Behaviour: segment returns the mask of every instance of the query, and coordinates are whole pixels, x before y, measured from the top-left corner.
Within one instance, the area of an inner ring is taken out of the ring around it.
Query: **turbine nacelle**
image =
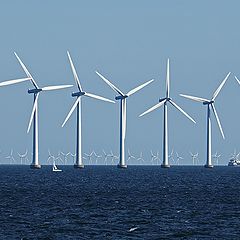
[[[161,98],[159,99],[159,103],[165,101],[171,101],[173,99],[169,97],[165,97],[167,98]]]
[[[72,97],[78,97],[82,96],[86,94],[86,92],[82,91],[78,92],[74,92],[72,93]]]
[[[203,105],[209,105],[214,103],[216,101],[212,100],[210,101],[205,101],[204,100]]]
[[[116,100],[120,100],[125,99],[129,96],[126,95],[124,95],[122,96],[121,94],[120,96],[116,96],[115,99]]]
[[[28,92],[29,94],[33,93],[36,94],[42,91],[42,89],[38,88],[34,88],[36,89],[29,89]]]

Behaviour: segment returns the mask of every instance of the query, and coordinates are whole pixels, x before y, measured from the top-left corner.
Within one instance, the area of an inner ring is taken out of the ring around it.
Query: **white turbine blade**
[[[169,69],[170,65],[169,67],[170,62],[169,64],[169,58],[167,61],[167,68],[166,83],[166,97],[169,98],[170,94],[170,71]]]
[[[31,78],[24,78],[20,79],[12,80],[5,81],[0,83],[0,87],[3,86],[11,85],[14,84],[26,81],[27,80],[31,80]]]
[[[123,136],[123,139],[125,139],[126,133],[126,98],[122,100],[122,105],[123,103],[122,108],[123,106],[122,112],[122,116],[123,120],[122,124],[123,128],[123,134],[122,132]]]
[[[69,52],[67,50],[67,54],[70,62],[71,67],[74,77],[75,80],[78,87],[79,91],[83,91],[78,77],[77,73],[72,60]]]
[[[56,86],[51,86],[43,87],[42,90],[43,91],[57,90],[62,89],[68,88],[74,86],[72,85],[60,85]]]
[[[74,104],[69,112],[62,125],[62,128],[68,120],[75,109],[77,106],[79,102],[80,105],[80,97],[78,97]]]
[[[129,91],[126,95],[129,96],[135,93],[149,84],[154,81],[153,79],[149,81],[133,89]]]
[[[214,93],[212,99],[214,101],[218,95],[224,85],[228,78],[231,73],[230,71],[221,83],[217,89]]]
[[[116,92],[122,96],[124,96],[124,93],[120,90],[108,80],[98,72],[96,71],[95,71],[98,76],[107,84]]]
[[[36,110],[38,101],[39,94],[38,92],[34,101],[33,107],[30,118],[29,124],[27,130],[27,132],[28,134],[32,123],[33,117]]]
[[[220,120],[219,118],[215,107],[214,104],[211,104],[213,111],[214,114],[218,124],[221,134],[223,138],[224,140],[225,138],[224,133],[221,125]]]
[[[240,81],[235,75],[235,78],[237,81],[240,86]]]
[[[164,101],[162,101],[152,107],[146,111],[139,115],[139,117],[141,117],[149,113],[162,106],[166,101],[165,99]]]
[[[36,88],[38,89],[39,88],[35,81],[28,70],[27,69],[26,67],[16,53],[15,51],[14,53],[16,57],[23,69],[26,74],[30,79],[31,77],[31,81],[35,87]]]
[[[115,103],[115,102],[109,99],[93,94],[84,92],[86,93],[83,95],[86,96],[100,100],[108,102]]]
[[[188,95],[182,94],[180,94],[180,96],[193,100],[199,102],[209,102],[210,100],[198,97]]]
[[[181,106],[179,106],[174,102],[171,100],[169,100],[170,103],[182,113],[190,120],[195,123],[196,123],[194,119],[187,114],[182,108],[179,107]]]

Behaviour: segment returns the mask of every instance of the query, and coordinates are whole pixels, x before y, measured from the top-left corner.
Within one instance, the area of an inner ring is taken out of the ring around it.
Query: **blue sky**
[[[1,32],[0,57],[0,81],[26,76],[12,53],[16,51],[40,86],[59,84],[75,84],[66,53],[69,50],[75,64],[84,90],[114,99],[113,91],[101,81],[94,71],[98,70],[122,90],[126,92],[138,85],[153,78],[154,82],[140,92],[128,99],[127,114],[127,146],[136,156],[143,150],[146,160],[150,158],[150,150],[162,152],[162,108],[140,119],[138,115],[158,101],[159,97],[165,96],[166,59],[170,57],[171,85],[171,97],[198,122],[196,126],[174,109],[169,106],[169,146],[184,157],[183,164],[191,163],[188,151],[199,152],[201,161],[205,163],[206,141],[206,110],[204,106],[181,98],[178,94],[183,93],[209,98],[228,72],[233,73],[217,99],[216,106],[227,140],[222,139],[215,120],[213,118],[213,152],[217,150],[222,154],[222,163],[227,163],[230,153],[235,149],[240,150],[239,143],[240,87],[233,78],[234,74],[240,77],[240,68],[239,45],[240,41],[239,20],[240,1],[195,1],[189,0],[177,1],[62,1],[24,1],[5,1],[1,4],[0,15]],[[75,114],[62,129],[61,125],[74,100],[71,96],[73,89],[44,93],[40,96],[39,107],[40,151],[40,161],[45,162],[48,148],[54,152],[75,150]],[[27,89],[32,87],[29,82],[18,85],[0,88],[1,123],[0,128],[1,136],[0,140],[2,163],[11,148],[23,152],[25,148],[31,149],[32,135],[26,132],[32,106],[32,96],[27,94]],[[118,152],[119,130],[119,104],[110,104],[90,99],[83,99],[83,151],[88,153],[93,149],[98,152],[102,150]]]

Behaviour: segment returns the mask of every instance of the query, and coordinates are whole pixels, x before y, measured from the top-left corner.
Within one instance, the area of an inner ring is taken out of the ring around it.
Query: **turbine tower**
[[[96,70],[97,75],[108,85],[112,88],[112,90],[116,92],[119,95],[115,97],[115,99],[120,101],[120,157],[118,167],[121,168],[127,168],[127,165],[125,159],[125,146],[126,126],[126,110],[127,98],[138,91],[146,86],[152,82],[153,82],[153,79],[131,90],[126,94],[125,94],[114,85],[102,75],[98,72]]]
[[[83,91],[75,68],[69,52],[67,52],[74,78],[78,88],[78,92],[72,93],[72,97],[77,97],[76,101],[75,102],[67,116],[62,125],[62,127],[63,127],[70,117],[75,109],[76,107],[77,109],[77,134],[76,153],[76,161],[74,165],[74,168],[84,168],[82,153],[82,140],[81,131],[82,133],[81,125],[82,127],[81,120],[82,115],[81,111],[82,107],[81,106],[81,98],[84,96],[108,102],[115,103],[115,102],[106,98],[89,93]]]
[[[38,135],[38,100],[40,92],[62,89],[69,88],[67,87],[72,87],[72,85],[49,86],[41,88],[39,87],[34,79],[21,60],[16,53],[14,53],[16,57],[27,76],[33,84],[34,88],[28,90],[28,93],[34,95],[34,101],[29,123],[27,131],[28,134],[33,121],[33,155],[32,164],[29,166],[34,169],[40,169],[41,167],[39,160]]]
[[[162,106],[164,107],[164,111],[163,128],[163,161],[161,167],[165,168],[169,168],[170,166],[169,162],[168,149],[168,117],[167,104],[169,103],[182,113],[189,119],[193,122],[196,123],[194,119],[192,118],[172,100],[172,98],[170,98],[170,67],[169,58],[167,61],[167,66],[166,85],[166,97],[161,99],[159,99],[159,103],[158,103],[146,111],[141,114],[140,113],[140,117],[145,115],[146,114],[151,112],[156,109],[161,107]]]
[[[212,111],[215,117],[221,133],[222,136],[224,140],[225,138],[223,131],[217,112],[214,104],[216,99],[216,98],[220,92],[228,78],[230,74],[230,72],[229,72],[214,93],[211,99],[210,100],[208,99],[181,94],[179,95],[181,96],[194,101],[199,102],[200,102],[207,107],[207,160],[205,166],[207,168],[213,168],[212,157],[211,138],[212,137],[211,126],[211,111]]]

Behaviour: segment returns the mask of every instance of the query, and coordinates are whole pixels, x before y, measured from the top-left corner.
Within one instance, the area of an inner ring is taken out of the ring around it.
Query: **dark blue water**
[[[39,170],[32,170],[27,166],[0,166],[0,239],[144,239],[240,239],[240,168],[222,167],[216,167],[212,169],[205,169],[201,167],[173,167],[169,169],[162,169],[158,167],[131,166],[125,170],[110,166],[90,166],[82,170],[76,170],[69,166],[62,167],[63,173],[53,173],[50,166],[46,166]],[[132,228],[137,228],[133,231],[128,231]]]

